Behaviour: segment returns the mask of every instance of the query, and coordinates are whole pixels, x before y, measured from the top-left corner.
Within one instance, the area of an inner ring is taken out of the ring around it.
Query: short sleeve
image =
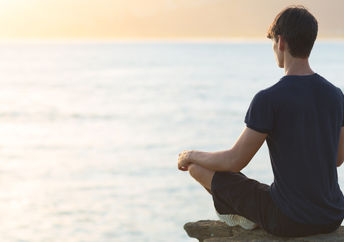
[[[255,95],[251,102],[246,114],[245,119],[246,126],[259,132],[264,133],[270,133],[273,128],[273,113],[272,104],[269,100],[267,93],[263,90],[262,90]]]
[[[339,89],[341,94],[342,99],[341,97],[342,104],[341,102],[342,112],[342,118],[343,116],[342,121],[342,128],[344,125],[344,96],[342,91],[340,90],[342,89]]]

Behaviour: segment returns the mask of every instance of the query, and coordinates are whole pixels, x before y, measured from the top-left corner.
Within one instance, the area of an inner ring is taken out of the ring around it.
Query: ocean
[[[0,43],[0,155],[1,159],[0,172],[0,241],[196,241],[189,238],[183,228],[184,223],[206,219],[217,219],[211,196],[187,173],[177,169],[178,154],[184,150],[218,151],[231,148],[245,126],[244,116],[255,93],[277,82],[284,74],[283,70],[277,67],[270,42],[262,41],[128,41],[98,41],[21,41]],[[316,41],[310,60],[313,70],[344,90],[344,46],[344,41]],[[272,184],[273,176],[267,147],[265,142],[254,158],[242,171],[247,176],[268,184]],[[344,188],[343,167],[338,169],[340,187]]]

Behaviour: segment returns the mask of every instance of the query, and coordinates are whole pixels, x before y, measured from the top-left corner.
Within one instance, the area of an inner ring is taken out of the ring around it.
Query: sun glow
[[[19,38],[23,37],[36,38],[57,38],[61,37],[74,38],[172,38],[187,37],[191,38],[208,37],[223,38],[234,37],[257,37],[264,38],[267,27],[279,11],[293,2],[268,0],[263,3],[256,1],[240,0],[193,0],[187,1],[177,0],[73,0],[0,0],[0,37]],[[299,3],[304,4],[312,11],[321,18],[320,35],[344,36],[344,24],[341,20],[341,11],[344,7],[344,1],[336,0],[330,5],[319,1],[304,0]]]

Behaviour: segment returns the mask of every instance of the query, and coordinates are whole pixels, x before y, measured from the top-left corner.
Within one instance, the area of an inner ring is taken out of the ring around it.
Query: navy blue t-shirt
[[[344,197],[338,183],[337,168],[336,164],[337,160],[338,146],[341,127],[344,126],[344,97],[342,91],[317,73],[311,75],[301,76],[291,75],[282,77],[276,84],[258,92],[254,97],[245,116],[245,122],[248,127],[257,131],[268,134],[266,141],[268,146],[274,178],[273,182],[270,187],[270,193],[273,200],[280,209],[288,216],[301,223],[312,224],[326,224],[344,219]]]

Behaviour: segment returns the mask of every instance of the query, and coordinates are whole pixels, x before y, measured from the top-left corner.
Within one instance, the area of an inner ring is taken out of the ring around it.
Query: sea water
[[[177,169],[178,154],[184,150],[218,151],[228,149],[234,144],[244,127],[244,116],[255,93],[277,82],[284,72],[276,66],[271,42],[260,41],[196,42],[151,41],[113,42],[24,41],[20,42],[1,42],[0,47],[0,179],[0,241],[195,241],[187,236],[182,226],[187,222],[208,219],[217,219],[210,194],[186,173]],[[344,90],[344,41],[320,41],[315,44],[310,61],[314,70]],[[272,184],[273,176],[267,148],[265,143],[243,172],[247,176],[268,184]],[[338,169],[340,186],[344,188],[343,167]]]

